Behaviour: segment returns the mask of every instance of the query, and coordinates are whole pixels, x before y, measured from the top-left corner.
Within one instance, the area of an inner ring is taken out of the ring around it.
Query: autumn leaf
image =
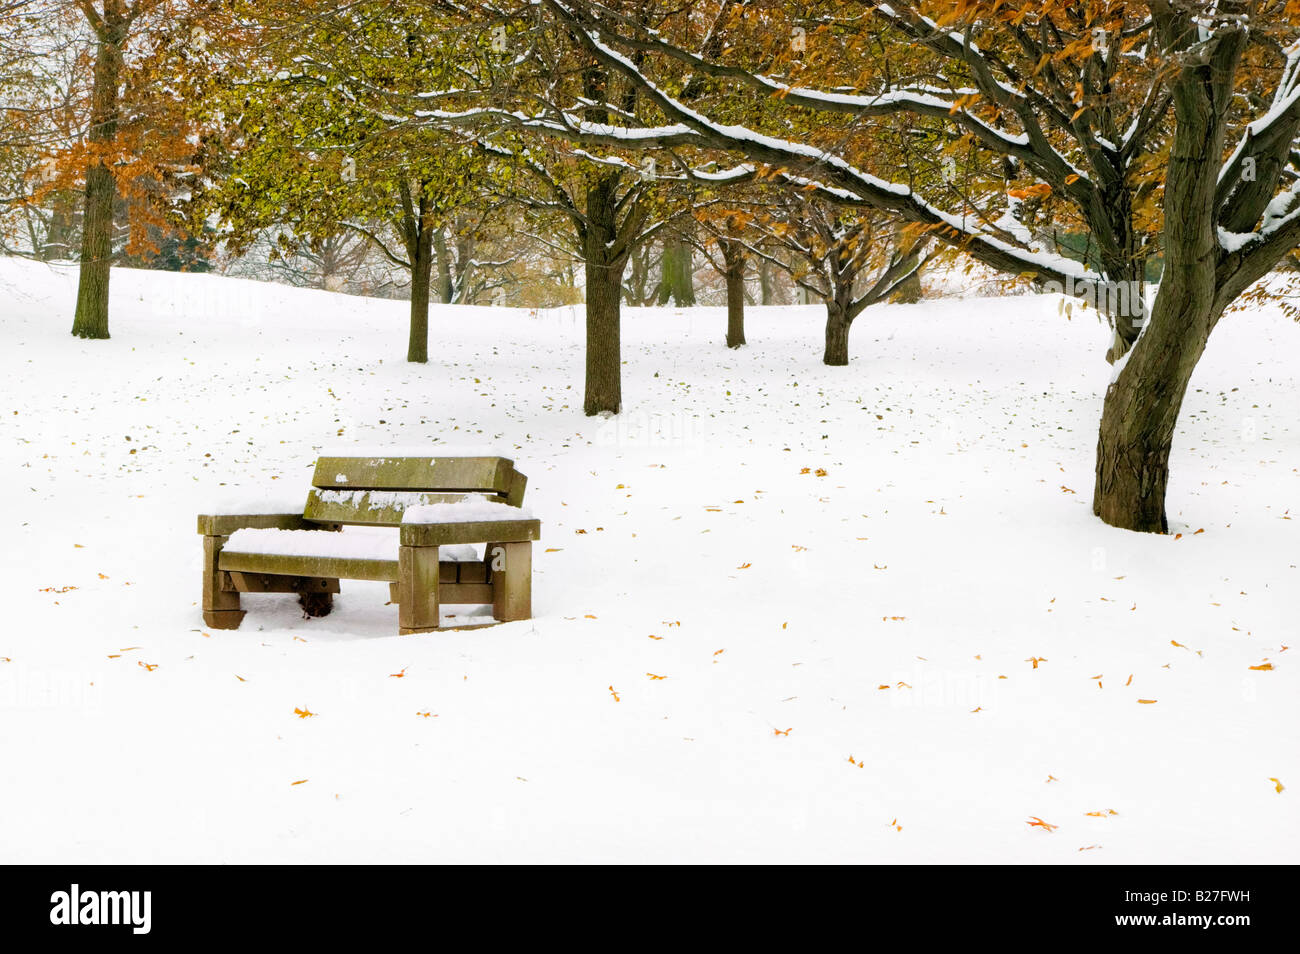
[[[1086,812],[1085,815],[1091,817],[1105,817],[1118,815],[1118,813],[1112,809],[1108,809],[1103,811],[1094,811]]]
[[[1279,779],[1270,776],[1269,780],[1275,783],[1275,791],[1279,794],[1283,792],[1286,787],[1281,783]]]
[[[784,731],[774,728],[774,735],[781,736],[788,736],[792,730],[792,728],[788,728]]]
[[[1257,671],[1272,671],[1274,668],[1270,662],[1265,662],[1261,664],[1248,667],[1250,670]]]
[[[405,675],[408,667],[403,667],[401,671],[397,672],[398,673],[389,674],[388,678],[403,678]]]
[[[1031,827],[1037,827],[1049,832],[1056,830],[1059,826],[1047,822],[1036,816],[1030,816],[1030,820],[1025,823]]]
[[[422,711],[424,712],[417,711],[417,715],[421,717],[426,718],[436,717],[436,714],[432,714],[431,711]]]
[[[301,779],[290,783],[291,787],[299,785],[306,783],[309,779]]]
[[[313,717],[318,715],[305,708],[301,708],[295,707],[294,712],[300,718],[304,718]]]
[[[158,668],[158,664],[151,664],[141,661],[137,663],[138,666],[143,668],[147,671],[152,672]]]
[[[659,680],[665,680],[667,677],[663,675],[658,675],[651,673],[647,672],[646,674],[652,681]]]
[[[1031,657],[1023,661],[1031,662],[1033,669],[1037,669],[1040,662],[1049,661],[1043,657]]]
[[[613,697],[615,702],[620,702],[621,700],[619,693],[618,693],[611,684],[608,688],[610,693]]]
[[[1154,699],[1139,699],[1136,701],[1140,704],[1154,704],[1158,701]]]

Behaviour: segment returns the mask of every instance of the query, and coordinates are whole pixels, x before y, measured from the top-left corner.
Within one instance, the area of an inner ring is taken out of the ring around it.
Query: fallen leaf
[[[613,697],[615,702],[620,702],[621,700],[619,693],[616,691],[612,685],[608,687],[610,693]]]
[[[792,730],[792,728],[788,728],[784,731],[774,728],[774,734],[778,736],[788,736]]]
[[[1258,671],[1270,671],[1274,669],[1273,665],[1268,662],[1261,663],[1263,664],[1247,667],[1251,670]]]
[[[1140,704],[1154,704],[1158,701],[1154,699],[1139,699],[1136,701]]]
[[[300,785],[306,783],[309,779],[303,779],[292,782],[290,787]]]
[[[646,674],[652,681],[657,680],[663,680],[667,678],[666,676],[662,675],[658,675],[651,673],[647,672]]]
[[[1277,778],[1270,777],[1269,780],[1275,783],[1275,791],[1280,794],[1284,791],[1285,787]]]
[[[1025,823],[1031,827],[1039,827],[1048,832],[1055,830],[1060,827],[1047,822],[1036,816],[1030,816],[1030,821]]]
[[[295,707],[294,712],[297,715],[301,718],[313,717],[318,715],[305,708],[301,708]]]

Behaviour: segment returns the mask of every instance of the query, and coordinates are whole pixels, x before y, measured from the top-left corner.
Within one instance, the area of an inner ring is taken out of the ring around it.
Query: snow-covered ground
[[[624,415],[613,421],[582,416],[582,314],[436,308],[428,366],[405,364],[405,305],[205,276],[116,271],[110,342],[70,338],[75,273],[0,259],[3,625],[0,634],[0,860],[7,862],[721,861],[1129,863],[1294,862],[1300,826],[1300,669],[1300,326],[1264,310],[1225,318],[1195,376],[1174,452],[1168,538],[1112,531],[1091,517],[1090,492],[1107,334],[1092,316],[1065,320],[1054,297],[977,298],[874,308],[856,322],[849,368],[822,367],[820,308],[751,309],[746,349],[725,350],[721,309],[625,311]],[[332,616],[303,620],[292,596],[247,597],[240,631],[208,631],[199,613],[200,547],[194,516],[222,495],[305,496],[319,447],[485,443],[516,459],[544,533],[534,555],[534,621],[402,638],[384,584],[345,582]]]

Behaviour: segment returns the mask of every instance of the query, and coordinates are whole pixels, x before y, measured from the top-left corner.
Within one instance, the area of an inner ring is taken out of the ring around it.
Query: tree
[[[786,197],[779,220],[766,215],[757,219],[762,237],[754,252],[790,274],[795,283],[823,301],[827,311],[823,363],[829,366],[846,366],[849,360],[848,341],[851,324],[868,306],[889,299],[919,272],[925,261],[926,240],[904,234],[904,230],[895,226],[893,235],[888,234],[888,218],[880,213],[853,212],[817,199],[807,199],[802,193]],[[776,256],[766,249],[778,249],[788,254]]]
[[[1098,441],[1093,510],[1104,522],[1130,530],[1166,532],[1165,501],[1174,428],[1190,376],[1224,310],[1300,242],[1300,189],[1295,150],[1300,114],[1300,9],[1282,0],[1181,0],[1044,2],[965,0],[907,3],[800,4],[800,35],[839,44],[836,57],[821,57],[794,82],[770,70],[708,54],[692,13],[658,23],[654,33],[575,0],[543,0],[547,11],[609,69],[636,85],[661,114],[657,132],[642,128],[636,141],[649,148],[688,129],[702,145],[737,154],[836,204],[893,212],[1001,271],[1032,275],[1040,282],[1102,290],[1116,331],[1111,353],[1118,370],[1106,394]],[[684,67],[726,86],[737,98],[758,97],[823,117],[850,116],[865,129],[884,117],[906,115],[946,129],[986,159],[977,188],[958,194],[893,181],[862,171],[849,150],[816,148],[775,128],[765,131],[717,121],[697,104],[687,105],[659,78]],[[1036,243],[1030,224],[989,184],[998,163],[1054,215],[1073,215],[1090,234],[1088,266]],[[1146,260],[1158,249],[1164,250],[1165,271],[1149,315],[1140,296]],[[762,28],[773,34],[792,22],[793,4],[763,3]],[[750,5],[721,1],[741,25]]]
[[[279,246],[320,256],[341,240],[341,232],[354,231],[410,276],[410,318],[406,360],[419,363],[428,361],[429,298],[449,301],[470,281],[472,241],[492,209],[480,209],[474,223],[463,217],[454,239],[459,255],[453,259],[447,245],[447,229],[493,174],[482,152],[383,111],[383,102],[411,95],[446,76],[447,62],[436,18],[417,8],[394,9],[389,3],[307,4],[255,4],[256,29],[228,37],[231,67],[200,107],[209,127],[221,130],[220,155],[210,169],[217,181],[196,211],[201,216],[215,211],[227,229],[225,239],[236,253],[266,230],[280,225]]]

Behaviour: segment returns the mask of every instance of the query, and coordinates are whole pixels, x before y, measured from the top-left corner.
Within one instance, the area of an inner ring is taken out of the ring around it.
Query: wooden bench
[[[240,593],[297,593],[307,615],[327,615],[341,579],[387,581],[398,608],[401,634],[429,632],[439,628],[439,604],[490,603],[497,622],[531,618],[531,542],[540,539],[540,522],[521,509],[527,479],[509,459],[498,457],[331,457],[320,457],[302,513],[212,513],[198,516],[198,532],[203,535],[202,611],[206,624],[215,629],[237,629],[246,613],[240,607]],[[397,534],[371,535],[337,533],[345,526],[398,527]],[[486,544],[484,558],[477,558],[472,544]]]

